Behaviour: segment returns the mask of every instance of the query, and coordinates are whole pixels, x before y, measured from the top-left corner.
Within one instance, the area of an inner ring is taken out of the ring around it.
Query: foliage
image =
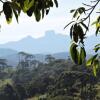
[[[18,18],[21,12],[22,11],[30,17],[34,14],[35,18],[37,22],[41,20],[42,17],[43,19],[46,14],[47,16],[49,12],[51,7],[53,7],[55,3],[56,8],[57,6],[58,8],[58,4],[57,0],[12,0],[8,1],[10,0],[4,1],[0,0],[0,1],[3,5],[2,9],[3,8],[1,12],[0,10],[0,13],[4,13],[5,16],[8,24],[11,22],[13,15],[14,14],[17,21],[18,23]]]
[[[9,84],[8,84],[6,85],[2,88],[2,89],[0,93],[0,99],[3,100],[21,100],[17,98],[19,97],[18,96],[14,88],[12,88],[14,87]]]
[[[2,85],[0,88],[0,99],[2,96],[3,100],[11,100],[16,97],[17,98],[13,100],[26,100],[24,99],[32,100],[33,98],[37,100],[61,100],[62,97],[62,100],[73,100],[73,98],[76,100],[80,99],[85,100],[87,100],[87,98],[90,100],[96,100],[93,98],[99,98],[99,86],[100,78],[98,77],[94,77],[91,72],[89,68],[88,70],[84,65],[86,64],[79,66],[74,64],[71,60],[55,59],[54,60],[47,63],[47,62],[40,64],[36,67],[31,68],[31,71],[29,66],[25,69],[24,67],[21,67],[21,69],[17,68],[8,74],[6,74],[6,78],[3,78],[1,79]],[[99,73],[100,75],[100,70]],[[9,93],[7,92],[10,91]],[[50,57],[51,59],[51,56]],[[13,67],[12,68],[13,70]],[[9,75],[10,74],[12,75]],[[28,99],[29,98],[31,99]]]
[[[71,25],[70,30],[70,36],[72,40],[71,46],[70,47],[70,51],[72,59],[76,64],[81,64],[85,61],[86,57],[86,53],[85,48],[84,41],[86,37],[86,35],[90,28],[90,24],[94,25],[96,26],[95,30],[96,28],[96,33],[95,31],[96,36],[100,34],[100,16],[97,15],[97,20],[91,23],[91,18],[93,13],[94,15],[94,12],[97,6],[99,5],[100,1],[100,0],[94,0],[96,1],[91,1],[91,4],[90,5],[88,4],[83,3],[83,6],[76,9],[73,9],[69,12],[73,14],[73,18],[71,22],[67,24],[64,28],[65,28],[70,25]],[[92,67],[94,76],[96,76],[98,68],[100,67],[100,61],[99,56],[100,58],[99,54],[100,48],[100,44],[97,44],[94,49],[96,53],[96,54],[87,61],[87,66],[91,66]],[[96,12],[96,13],[100,13],[100,12]]]

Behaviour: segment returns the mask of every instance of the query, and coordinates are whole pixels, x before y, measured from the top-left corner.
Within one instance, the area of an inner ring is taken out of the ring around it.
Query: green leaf
[[[100,50],[100,44],[97,44],[94,49],[96,53],[97,52]]]
[[[85,14],[85,8],[83,7],[81,7],[76,10],[80,13],[78,14],[82,14],[84,12]]]
[[[34,0],[28,1],[30,0],[25,0],[24,2],[23,11],[26,13],[34,4]]]
[[[29,1],[30,0],[24,0],[24,7],[28,7]]]
[[[99,52],[97,51],[100,50],[100,47],[96,47],[94,48],[95,52]]]
[[[12,19],[12,10],[10,2],[5,2],[3,5],[3,9],[6,19],[6,20],[8,24],[11,23]]]
[[[49,1],[48,2],[49,6],[47,7],[53,7],[53,3],[52,0],[51,0]]]
[[[79,64],[81,64],[85,61],[86,57],[86,52],[84,47],[81,47],[80,49],[80,53]]]
[[[92,65],[94,60],[95,60],[98,55],[97,53],[96,55],[95,55],[89,59],[86,63],[87,66],[91,66]]]
[[[78,41],[78,34],[79,36],[78,32],[79,34],[78,28],[78,24],[76,24],[78,23],[74,24],[72,33],[73,39],[77,44]]]
[[[35,18],[37,22],[39,22],[41,18],[41,14],[40,10],[35,10],[37,11],[34,11]]]
[[[19,5],[17,3],[13,2],[11,3],[12,9],[15,9],[18,13],[18,15],[20,15],[21,9]]]
[[[96,37],[99,31],[100,27],[97,27],[96,32]]]
[[[75,48],[78,46],[74,43],[73,42],[70,48],[70,51],[71,57],[75,64],[78,64],[79,53],[77,49]]]
[[[29,10],[28,8],[27,14],[30,18],[31,17],[34,11],[34,6],[32,6]]]
[[[91,25],[95,25],[97,22],[98,21],[94,21]]]
[[[21,9],[15,2],[12,2],[11,5],[13,12],[18,23],[18,16],[20,15]]]
[[[100,47],[100,44],[98,44],[94,47]]]
[[[97,74],[97,69],[98,69],[100,65],[99,66],[99,61],[97,59],[93,61],[93,73],[95,77]]]
[[[24,6],[24,0],[16,0],[17,4],[21,7],[22,10]]]
[[[77,28],[79,39],[81,40],[79,42],[83,44],[84,46],[84,40],[85,36],[84,38],[85,35],[83,29],[79,24]]]
[[[34,0],[31,0],[31,2],[29,2],[28,7],[29,10],[33,5],[34,7]]]
[[[78,14],[78,11],[76,10],[73,16],[74,19]]]
[[[93,73],[95,77],[97,75],[96,68],[97,67],[93,66]]]

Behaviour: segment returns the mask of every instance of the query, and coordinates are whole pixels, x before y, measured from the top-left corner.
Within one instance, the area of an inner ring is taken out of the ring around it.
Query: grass
[[[7,84],[12,84],[12,80],[10,79],[6,79],[4,80],[0,80],[0,88],[1,88]]]
[[[31,97],[33,98],[26,99],[29,100],[38,100],[38,97]]]
[[[45,93],[44,95],[40,95],[27,99],[30,100],[39,100],[39,98],[46,98],[47,95]]]

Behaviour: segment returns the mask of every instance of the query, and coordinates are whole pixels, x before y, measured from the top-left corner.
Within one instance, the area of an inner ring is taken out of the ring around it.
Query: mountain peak
[[[23,41],[33,41],[35,39],[31,36],[29,35],[27,36],[20,40]]]
[[[50,31],[46,31],[45,34],[47,36],[55,36],[56,34],[54,30],[48,30]]]
[[[29,35],[24,38],[26,39],[32,39],[34,38],[30,35]]]
[[[44,37],[36,39],[33,37],[29,35],[20,40],[15,42],[11,42],[4,44],[0,45],[0,48],[8,48],[13,49],[19,51],[24,51],[30,53],[36,54],[37,53],[53,53],[67,51],[65,52],[69,51],[70,41],[71,41],[69,36],[67,37],[63,35],[60,35],[54,31],[50,30],[52,31],[46,31],[45,35],[46,34]],[[94,44],[99,43],[99,38],[97,38],[92,41],[91,42],[91,38],[94,36],[91,37],[86,39],[88,40],[85,42],[86,46],[86,50],[88,50],[88,46],[91,50],[91,46],[92,48]]]

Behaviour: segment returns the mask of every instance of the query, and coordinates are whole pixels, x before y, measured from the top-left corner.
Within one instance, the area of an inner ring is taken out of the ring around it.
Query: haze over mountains
[[[70,42],[70,40],[69,36],[65,36],[60,34],[57,34],[53,31],[47,31],[45,34],[45,36],[40,38],[36,39],[30,36],[28,36],[18,41],[14,42],[12,42],[14,41],[3,44],[0,44],[0,48],[8,48],[19,51],[23,51],[34,54],[40,53],[38,54],[45,53],[55,53],[59,52],[68,51]]]
[[[70,41],[71,41],[69,36],[65,35],[58,34],[56,33],[52,30],[51,31],[47,31],[45,34],[45,36],[40,38],[36,39],[30,36],[28,36],[18,41],[10,42],[4,44],[0,44],[0,48],[7,48],[17,51],[23,51],[34,54],[43,54],[63,52],[69,52]],[[87,38],[85,42],[87,52],[89,51],[90,54],[90,49],[94,49],[93,48],[96,43],[99,43],[100,39],[100,36],[96,37],[97,36],[91,36]],[[1,50],[0,52],[1,54]]]
[[[0,57],[3,58],[7,59],[9,63],[9,64],[13,65],[17,65],[18,63],[18,52],[23,51],[28,53],[35,54],[36,59],[42,61],[44,61],[46,53],[47,54],[52,54],[55,58],[66,59],[69,55],[69,51],[70,41],[71,41],[69,36],[65,35],[58,34],[53,31],[47,31],[45,34],[45,36],[40,38],[36,39],[30,36],[28,36],[18,41],[10,42],[4,44],[0,44]],[[96,37],[97,36],[92,36],[88,37],[85,41],[86,50],[88,54],[92,54],[93,52],[92,50],[95,44],[99,43],[100,37],[100,36]]]

